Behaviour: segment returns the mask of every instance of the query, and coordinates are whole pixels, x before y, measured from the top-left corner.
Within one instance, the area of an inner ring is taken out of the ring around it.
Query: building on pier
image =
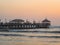
[[[49,19],[44,19],[42,22],[42,27],[49,27],[51,25],[51,21],[47,20]]]
[[[49,19],[45,19],[41,22],[43,23],[35,23],[35,21],[32,23],[28,21],[25,22],[24,20],[20,19],[16,19],[12,20],[7,23],[1,24],[0,27],[4,28],[2,27],[7,28],[8,27],[10,29],[30,29],[43,28],[47,28],[51,25],[51,21],[47,20]]]

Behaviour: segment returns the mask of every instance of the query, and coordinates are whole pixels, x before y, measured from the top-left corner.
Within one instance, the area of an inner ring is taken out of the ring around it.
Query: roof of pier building
[[[46,19],[45,19],[41,22],[52,22],[50,20]]]
[[[12,20],[8,23],[21,23],[25,21],[21,19],[13,19],[15,20]]]

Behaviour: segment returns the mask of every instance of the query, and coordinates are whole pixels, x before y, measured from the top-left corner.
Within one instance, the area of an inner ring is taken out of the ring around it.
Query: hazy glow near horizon
[[[7,18],[7,20],[10,19],[20,18],[23,19],[34,20],[38,21],[38,22],[44,19],[45,18],[49,18],[47,19],[51,20],[53,25],[60,25],[60,0],[0,0],[0,18],[2,19]]]

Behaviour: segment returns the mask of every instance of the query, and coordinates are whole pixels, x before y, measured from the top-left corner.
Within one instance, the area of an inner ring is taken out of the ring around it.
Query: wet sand
[[[60,39],[48,38],[37,38],[25,37],[20,37],[8,36],[0,36],[0,45],[60,45]]]
[[[35,33],[37,32],[33,33],[29,32],[31,33],[25,32],[0,32],[0,45],[60,45],[60,33],[48,33],[44,32],[46,33],[40,33],[40,32],[38,33],[39,32]],[[56,31],[60,32],[60,29],[49,29],[47,30],[43,29],[42,31]],[[41,31],[41,28],[40,30]],[[38,30],[38,31],[39,31],[39,30]]]

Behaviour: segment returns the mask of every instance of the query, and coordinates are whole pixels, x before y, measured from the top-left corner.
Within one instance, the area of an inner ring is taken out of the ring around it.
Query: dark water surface
[[[60,28],[52,28],[48,29],[23,29],[25,30],[21,29],[23,30],[19,29],[15,30],[15,28],[12,32],[12,29],[10,30],[11,32],[0,32],[0,45],[60,45]],[[18,31],[17,32],[17,30],[18,30]],[[13,31],[14,31],[14,32],[13,33]]]

